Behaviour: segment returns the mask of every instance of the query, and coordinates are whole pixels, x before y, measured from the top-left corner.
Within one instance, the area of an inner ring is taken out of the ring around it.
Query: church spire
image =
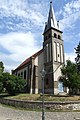
[[[50,8],[48,18],[47,24],[46,22],[44,33],[45,32],[49,29],[52,28],[59,29],[56,18],[55,17],[55,16],[52,4],[52,0],[50,2]]]

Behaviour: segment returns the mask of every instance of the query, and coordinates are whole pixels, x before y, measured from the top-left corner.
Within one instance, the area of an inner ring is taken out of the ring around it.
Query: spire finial
[[[52,0],[50,0],[50,4],[52,4]]]

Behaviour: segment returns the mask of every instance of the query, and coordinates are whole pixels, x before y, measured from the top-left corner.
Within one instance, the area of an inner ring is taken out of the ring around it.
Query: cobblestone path
[[[0,106],[0,120],[42,120],[41,117],[42,116],[41,112],[30,111],[20,110],[16,110],[11,108],[3,107],[1,104]],[[74,120],[74,117],[79,118],[80,118],[80,112],[46,112],[45,115],[45,120]]]

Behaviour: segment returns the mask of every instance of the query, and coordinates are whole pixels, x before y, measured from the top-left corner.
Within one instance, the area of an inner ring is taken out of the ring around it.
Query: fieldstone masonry
[[[66,102],[51,102],[45,101],[44,106],[45,109],[50,110],[57,110],[55,111],[60,110],[61,111],[62,110],[63,111],[68,110],[66,111],[80,110],[80,101],[76,101]],[[1,98],[0,101],[0,103],[7,105],[14,106],[15,107],[19,107],[33,109],[41,109],[42,107],[42,102],[40,101],[30,101],[20,100],[16,100],[5,98]]]

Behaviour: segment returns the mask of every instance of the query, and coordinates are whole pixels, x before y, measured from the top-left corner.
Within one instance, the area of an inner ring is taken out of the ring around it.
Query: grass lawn
[[[48,95],[44,95],[44,100],[47,101],[80,101],[80,96],[56,96]],[[35,101],[41,101],[42,100],[42,96],[39,94],[18,94],[20,95],[13,96],[9,96],[9,98],[20,100],[24,100]]]

